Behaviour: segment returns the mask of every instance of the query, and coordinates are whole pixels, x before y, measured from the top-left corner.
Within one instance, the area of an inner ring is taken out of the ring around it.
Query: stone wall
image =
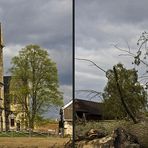
[[[64,124],[64,134],[67,135],[72,135],[72,121],[65,121]]]

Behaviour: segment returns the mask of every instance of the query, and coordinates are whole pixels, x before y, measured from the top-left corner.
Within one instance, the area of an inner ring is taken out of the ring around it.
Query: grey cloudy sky
[[[148,31],[148,15],[147,17],[148,11],[147,7],[148,5],[148,0],[143,0],[139,1],[139,0],[105,0],[104,1],[100,0],[76,0],[76,21],[76,58],[86,58],[93,61],[105,70],[112,69],[113,65],[114,65],[120,62],[124,64],[126,68],[131,68],[135,67],[131,64],[133,59],[129,57],[119,56],[122,52],[116,49],[112,44],[116,44],[123,49],[127,49],[127,40],[132,52],[136,53],[137,45],[137,41],[142,33],[144,31]],[[76,90],[87,89],[93,89],[97,91],[101,91],[102,92],[106,84],[107,80],[104,73],[90,64],[89,62],[83,61],[75,60],[75,64],[76,70],[75,72]],[[86,94],[81,93],[76,93],[76,97],[80,97],[85,98]]]
[[[10,62],[12,57],[18,54],[18,51],[23,47],[29,44],[37,44],[44,48],[48,50],[49,53],[53,60],[57,63],[59,75],[60,85],[61,90],[64,92],[64,103],[68,102],[72,97],[72,0],[28,0],[30,1],[22,0],[11,0],[7,1],[5,0],[0,0],[0,22],[2,23],[4,38],[5,45],[4,52],[4,63],[5,75],[10,66]]]

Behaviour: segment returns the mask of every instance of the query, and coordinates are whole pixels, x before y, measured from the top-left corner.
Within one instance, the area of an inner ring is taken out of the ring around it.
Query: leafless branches
[[[94,90],[76,90],[76,92],[81,93],[79,92],[83,92],[87,93],[87,97],[89,97],[91,101],[93,98],[99,97],[102,101],[102,93]],[[106,75],[106,71],[102,68],[96,64],[96,63],[91,60],[87,59],[76,58],[76,60],[81,60],[86,61],[91,63],[100,70],[103,71]]]
[[[137,47],[138,45],[137,52],[135,53],[132,52],[130,47],[127,41],[127,47],[128,47],[127,49],[123,49],[118,46],[117,44],[112,46],[116,47],[115,48],[122,52],[124,52],[118,56],[129,56],[133,58],[134,59],[132,63],[132,64],[136,64],[134,65],[140,66],[140,64],[142,64],[141,67],[142,65],[145,66],[145,70],[143,75],[139,77],[139,80],[142,81],[146,81],[148,77],[147,74],[148,76],[148,63],[146,59],[147,59],[148,55],[148,49],[147,45],[148,39],[148,34],[147,32],[143,32],[138,41],[137,42]],[[147,81],[146,84],[148,83]]]
[[[78,60],[82,60],[87,61],[91,63],[99,69],[105,73],[107,72],[99,66],[94,62],[91,60],[87,59],[75,58]]]
[[[121,54],[118,56],[130,56],[134,58],[134,62],[137,66],[138,64],[139,66],[140,62],[144,64],[144,65],[148,67],[148,65],[144,60],[140,59],[141,51],[140,52],[139,50],[141,47],[138,49],[138,51],[135,55],[133,52],[132,53],[130,48],[128,44],[128,50],[123,49],[119,47],[118,46],[117,44],[112,46],[116,47],[115,48],[121,51],[127,53],[125,54]]]
[[[77,93],[83,93],[81,92],[87,93],[86,97],[89,97],[90,100],[95,99],[93,98],[100,97],[98,98],[102,100],[102,92],[100,92],[93,90],[89,89],[91,90],[76,90]]]

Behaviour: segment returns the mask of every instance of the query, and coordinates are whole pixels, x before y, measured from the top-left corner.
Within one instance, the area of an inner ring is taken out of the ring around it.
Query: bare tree
[[[144,68],[143,73],[139,78],[139,80],[144,82],[146,84],[143,84],[147,87],[145,88],[148,88],[148,59],[147,61],[148,55],[148,45],[147,47],[148,39],[148,33],[144,31],[141,35],[137,42],[137,48],[136,53],[133,52],[130,47],[128,43],[127,42],[128,49],[123,49],[121,48],[117,45],[113,45],[114,47],[124,53],[119,55],[120,56],[129,56],[133,58],[133,60],[132,64],[134,64],[138,66],[138,67],[143,66],[145,66],[145,70]]]

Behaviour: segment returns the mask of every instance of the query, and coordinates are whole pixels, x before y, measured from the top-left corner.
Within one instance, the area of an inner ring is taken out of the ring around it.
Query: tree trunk
[[[130,109],[128,107],[125,101],[124,100],[120,87],[118,80],[118,77],[117,72],[115,66],[113,68],[115,76],[116,83],[119,94],[122,104],[125,110],[129,116],[133,121],[136,125],[137,121]]]
[[[29,128],[33,130],[34,128],[34,118],[30,118],[32,119],[29,119]]]

